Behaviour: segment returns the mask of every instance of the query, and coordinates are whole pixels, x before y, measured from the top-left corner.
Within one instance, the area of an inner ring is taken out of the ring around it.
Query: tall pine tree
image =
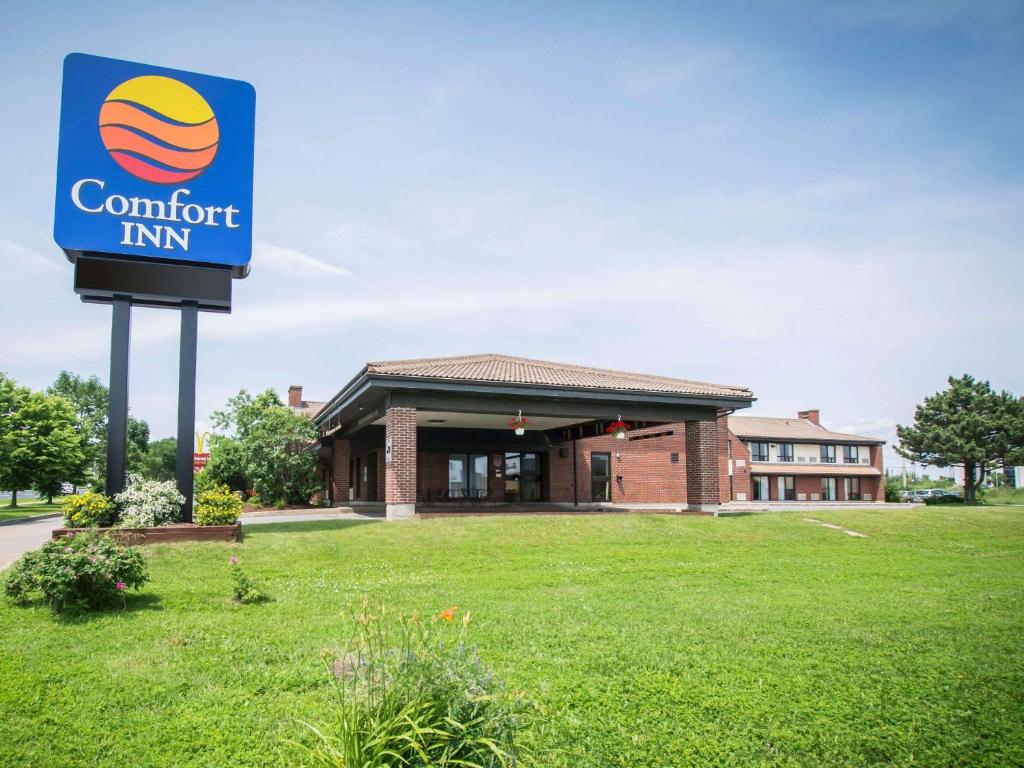
[[[896,450],[901,455],[911,460],[940,467],[959,466],[964,469],[966,504],[976,504],[977,490],[987,473],[997,468],[1024,463],[1024,401],[1006,391],[996,392],[987,381],[978,381],[966,374],[959,378],[949,377],[948,388],[927,398],[916,409],[913,425],[896,427],[901,444]]]

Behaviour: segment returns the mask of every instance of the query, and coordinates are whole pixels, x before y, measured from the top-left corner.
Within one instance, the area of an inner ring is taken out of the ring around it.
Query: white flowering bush
[[[163,481],[149,480],[137,475],[129,475],[127,487],[114,497],[120,518],[120,525],[124,527],[151,527],[172,524],[180,521],[181,507],[184,502],[184,497],[177,489],[174,481]]]

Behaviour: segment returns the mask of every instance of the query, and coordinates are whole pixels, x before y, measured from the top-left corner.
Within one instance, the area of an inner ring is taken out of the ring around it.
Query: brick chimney
[[[288,405],[293,408],[297,408],[301,406],[302,400],[303,387],[300,385],[290,385],[288,392]]]
[[[820,413],[818,409],[812,409],[810,410],[798,411],[798,419],[805,419],[810,421],[816,425],[820,425],[819,417]],[[301,394],[301,387],[300,392]]]

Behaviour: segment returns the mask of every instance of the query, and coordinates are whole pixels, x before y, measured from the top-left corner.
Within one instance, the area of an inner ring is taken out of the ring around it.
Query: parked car
[[[936,489],[928,489],[928,494],[923,500],[929,504],[939,504],[958,503],[962,501],[962,496],[958,488],[938,488]]]
[[[913,503],[918,502],[924,502],[929,496],[932,489],[916,489],[901,492],[901,499],[904,501]]]
[[[61,484],[61,495],[71,495],[74,491],[74,487],[72,483],[65,482]]]

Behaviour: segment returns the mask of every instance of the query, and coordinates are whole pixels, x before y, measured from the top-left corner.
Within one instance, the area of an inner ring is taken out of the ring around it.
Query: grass
[[[987,505],[1024,505],[1024,488],[1009,488],[1004,487],[998,488],[987,489],[984,494],[984,503]]]
[[[1024,514],[1009,508],[918,507],[898,510],[779,513],[715,519],[659,516],[445,519],[399,524],[336,521],[251,527],[243,544],[165,545],[145,549],[153,580],[127,610],[74,619],[56,619],[43,609],[0,606],[0,766],[260,766],[281,764],[277,743],[300,734],[296,720],[324,721],[329,717],[330,688],[318,657],[346,636],[345,609],[366,595],[403,609],[433,611],[456,603],[472,613],[471,636],[507,683],[525,689],[549,711],[549,726],[538,736],[555,754],[545,764],[578,768],[708,766],[1007,766],[1024,762]],[[267,585],[275,601],[259,606],[230,605],[230,554]],[[869,534],[864,540],[803,521],[807,515]]]
[[[28,499],[19,499],[17,506],[12,508],[8,503],[0,504],[0,521],[28,517],[57,513],[61,513],[61,504],[59,498],[51,504],[47,504],[45,499],[30,498]]]

